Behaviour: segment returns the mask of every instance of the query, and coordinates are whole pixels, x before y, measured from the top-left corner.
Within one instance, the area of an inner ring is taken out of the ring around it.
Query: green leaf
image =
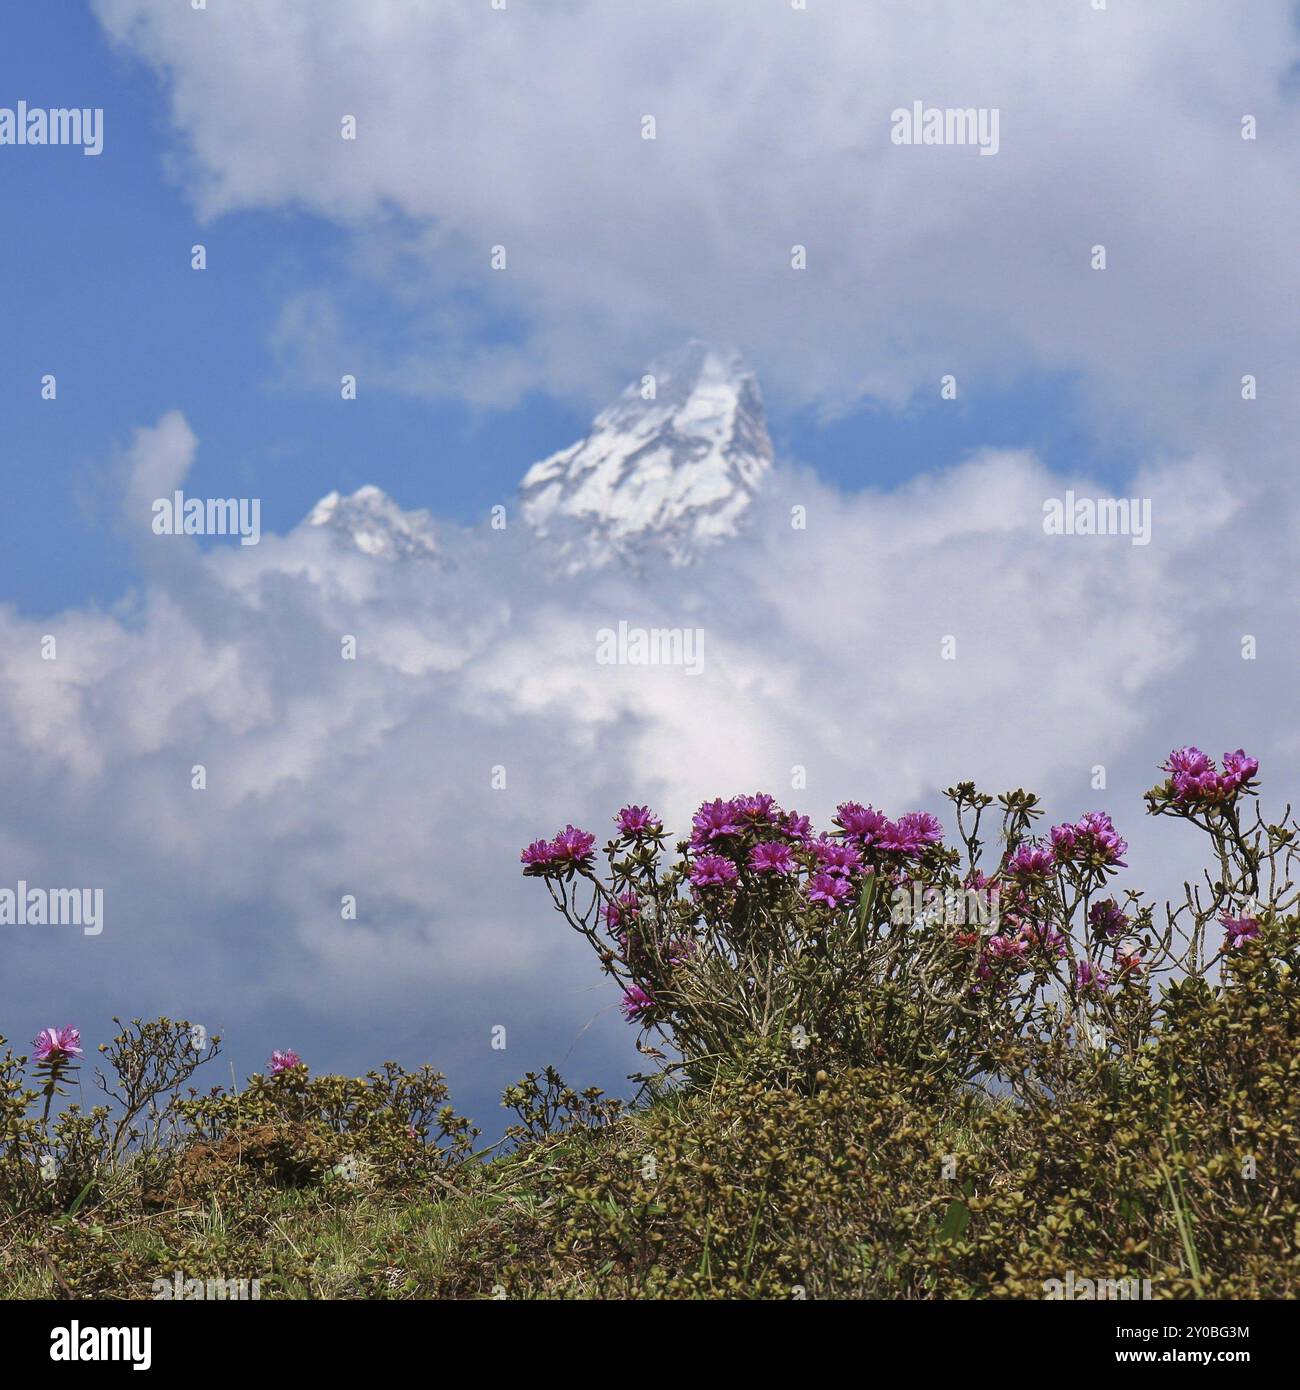
[[[83,1188],[74,1200],[66,1214],[71,1217],[76,1215],[94,1185],[95,1180],[92,1178]]]
[[[878,878],[877,874],[872,874],[860,895],[857,911],[855,936],[861,936],[864,932],[868,922],[878,885]]]
[[[958,1198],[954,1198],[948,1207],[939,1233],[941,1241],[950,1242],[960,1238],[967,1228],[971,1218],[971,1213],[965,1202]]]

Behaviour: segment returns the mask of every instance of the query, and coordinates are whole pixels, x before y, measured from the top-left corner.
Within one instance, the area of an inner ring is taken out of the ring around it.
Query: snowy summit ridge
[[[658,556],[678,565],[690,564],[708,546],[737,534],[754,497],[772,468],[773,454],[757,382],[738,354],[694,340],[658,363],[597,415],[586,437],[530,467],[519,486],[523,520],[549,550],[558,570],[571,574],[621,561],[636,563]],[[340,546],[383,560],[445,559],[431,515],[425,510],[404,510],[377,486],[366,484],[347,497],[334,490],[319,500],[302,525],[327,529]]]
[[[306,524],[317,527],[330,527],[342,542],[368,555],[393,559],[404,558],[430,558],[438,554],[432,519],[426,510],[405,511],[377,486],[364,485],[347,498],[333,490],[318,502],[306,519]]]
[[[736,534],[753,497],[772,466],[772,450],[757,382],[738,354],[693,341],[654,367],[597,416],[587,437],[535,464],[520,483],[523,518],[539,536],[555,540],[562,568],[573,573],[651,551],[665,552],[674,564],[689,564],[703,547]]]

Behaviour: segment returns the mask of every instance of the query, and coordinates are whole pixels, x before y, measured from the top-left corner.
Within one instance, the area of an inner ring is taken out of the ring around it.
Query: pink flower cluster
[[[942,841],[942,828],[936,817],[924,812],[910,812],[893,821],[870,806],[864,807],[854,801],[838,805],[835,821],[845,835],[864,847],[875,847],[885,852],[914,857]]]
[[[808,898],[810,902],[821,903],[830,908],[837,907],[852,895],[852,886],[846,877],[827,871],[820,871],[813,876],[808,886]]]
[[[1088,918],[1089,924],[1099,936],[1112,938],[1122,935],[1129,927],[1129,919],[1113,897],[1094,903],[1089,911]]]
[[[520,858],[525,867],[525,873],[539,874],[558,871],[573,866],[589,865],[594,853],[595,836],[571,825],[567,825],[564,830],[559,832],[549,841],[539,839],[528,846],[521,852]]]
[[[771,795],[764,793],[727,800],[719,798],[702,804],[692,818],[691,848],[699,850],[711,847],[717,842],[733,839],[751,831],[762,829],[777,830],[795,843],[806,839],[810,833],[808,818],[793,812],[782,812]]]
[[[1030,922],[1018,922],[1016,914],[1007,913],[1008,921],[1001,931],[985,940],[980,951],[980,957],[975,969],[976,983],[973,987],[976,991],[988,984],[1009,985],[1012,979],[1030,966],[1032,952],[1039,951],[1049,957],[1058,959],[1065,954],[1065,940],[1055,928],[1041,926]],[[958,932],[955,937],[955,944],[966,949],[980,944],[979,932]]]
[[[292,1050],[277,1051],[273,1050],[268,1066],[269,1074],[274,1076],[302,1065],[302,1060],[297,1053]]]
[[[761,792],[727,799],[717,798],[702,804],[693,815],[685,877],[698,902],[727,909],[735,892],[770,890],[783,880],[801,879],[804,902],[834,910],[851,904],[859,884],[872,874],[883,873],[893,881],[903,871],[905,860],[921,860],[931,848],[942,845],[943,831],[937,818],[925,812],[909,812],[895,821],[875,809],[847,801],[838,808],[835,833],[815,838],[809,817],[781,808],[771,795]],[[599,913],[634,977],[621,1003],[628,1022],[642,1020],[655,1003],[651,988],[658,969],[676,969],[691,957],[696,944],[688,938],[674,939],[657,955],[643,943],[642,905],[634,892],[624,891],[603,900]],[[525,875],[557,875],[590,865],[594,857],[595,836],[569,825],[550,840],[538,839],[520,852]],[[631,846],[664,839],[663,820],[643,804],[624,806],[614,818],[620,840]]]
[[[1011,877],[1022,882],[1042,881],[1054,870],[1056,864],[1055,855],[1051,849],[1025,844],[1018,847],[1006,862],[1006,870]]]
[[[636,917],[640,906],[637,896],[632,892],[624,892],[602,907],[601,914],[607,925],[612,928],[624,926],[629,920]]]
[[[646,806],[630,805],[620,810],[614,820],[621,835],[631,838],[658,835],[662,830],[662,823]]]
[[[1018,979],[1031,974],[1033,990],[1054,978],[1084,997],[1126,987],[1154,968],[1136,939],[1148,912],[1122,908],[1114,896],[1090,903],[1085,940],[1073,945],[1073,912],[1081,893],[1085,902],[1112,871],[1126,868],[1127,843],[1105,811],[1089,811],[1013,848],[991,877],[972,867],[958,892],[944,890],[942,911],[928,903],[936,884],[951,885],[958,856],[944,848],[944,830],[936,816],[916,810],[893,819],[873,806],[847,801],[837,805],[832,831],[815,836],[808,817],[781,808],[770,794],[757,793],[703,802],[694,813],[682,863],[660,866],[666,835],[663,820],[644,805],[626,805],[614,817],[619,838],[610,846],[613,889],[597,888],[601,916],[617,952],[595,941],[586,919],[576,924],[599,948],[608,970],[626,986],[620,1008],[629,1023],[673,1016],[678,973],[700,949],[692,931],[761,933],[772,914],[796,913],[815,935],[836,930],[835,916],[857,903],[886,904],[892,933],[898,923],[959,926],[950,939],[965,955],[974,991],[1016,989]],[[1193,806],[1223,803],[1252,787],[1259,763],[1240,749],[1223,755],[1221,769],[1196,747],[1173,750],[1163,765],[1170,783],[1149,793],[1149,808],[1158,815],[1174,801]],[[566,876],[579,868],[590,877],[596,837],[569,824],[550,840],[537,840],[520,853],[525,873]],[[1260,935],[1254,917],[1223,915],[1226,950],[1238,950]],[[898,894],[914,903],[902,912]],[[961,807],[966,794],[950,793]]]
[[[797,867],[789,845],[779,841],[764,841],[751,848],[747,866],[756,873],[764,874],[789,875],[794,873]]]
[[[1122,857],[1129,847],[1116,831],[1108,814],[1098,811],[1085,813],[1076,824],[1062,824],[1051,829],[1052,848],[1058,862],[1099,863],[1108,866],[1127,867]]]
[[[762,878],[787,878],[807,869],[807,901],[835,909],[853,897],[855,879],[877,871],[876,861],[891,855],[915,859],[942,841],[942,827],[935,817],[925,812],[911,812],[894,821],[875,809],[850,802],[839,805],[835,822],[838,832],[814,839],[809,817],[781,809],[770,795],[761,793],[726,800],[719,798],[702,804],[693,817],[690,844],[694,854],[688,879],[696,890],[735,887],[742,868]]]
[[[853,843],[835,840],[824,835],[812,846],[821,870],[830,875],[847,878],[863,870],[863,860],[861,852]]]
[[[735,882],[738,877],[738,869],[732,861],[724,856],[711,854],[697,856],[690,870],[690,882],[697,887],[722,886]]]
[[[1170,773],[1176,801],[1189,804],[1211,804],[1233,799],[1241,789],[1250,790],[1249,784],[1258,771],[1259,763],[1240,749],[1223,754],[1221,771],[1211,759],[1197,747],[1189,746],[1171,752],[1161,769]]]
[[[1108,973],[1088,960],[1079,960],[1075,967],[1075,986],[1080,993],[1099,993],[1107,989],[1112,979]]]
[[[1076,823],[1065,823],[1051,828],[1049,846],[1028,843],[1020,845],[1005,863],[1005,872],[1013,879],[1026,886],[1046,880],[1058,866],[1073,864],[1118,868],[1127,867],[1122,856],[1127,853],[1128,844],[1117,832],[1109,815],[1099,810],[1083,814]]]

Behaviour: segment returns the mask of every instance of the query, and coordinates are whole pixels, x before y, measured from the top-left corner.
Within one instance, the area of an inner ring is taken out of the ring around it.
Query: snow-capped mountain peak
[[[334,490],[318,502],[306,519],[306,524],[315,527],[329,527],[343,543],[350,545],[368,555],[389,558],[415,557],[430,558],[438,553],[433,522],[429,512],[422,510],[405,511],[378,487],[366,484],[347,497]]]
[[[689,563],[704,546],[734,535],[773,462],[758,383],[738,355],[695,340],[656,365],[597,416],[587,437],[535,464],[520,483],[523,518],[540,536],[554,538],[564,568],[570,572],[598,567],[620,556],[638,556],[651,549],[665,552],[675,564]]]

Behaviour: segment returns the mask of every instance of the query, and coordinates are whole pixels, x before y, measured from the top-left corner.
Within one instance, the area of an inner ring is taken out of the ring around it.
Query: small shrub
[[[601,1088],[591,1087],[579,1093],[569,1087],[553,1067],[547,1067],[541,1075],[530,1072],[503,1093],[502,1104],[515,1112],[520,1122],[507,1128],[506,1137],[515,1141],[536,1140],[613,1122],[622,1112],[622,1102],[617,1099],[606,1099]]]
[[[426,1066],[411,1072],[392,1062],[358,1079],[332,1075],[311,1077],[303,1064],[284,1067],[269,1076],[254,1075],[243,1092],[217,1088],[207,1095],[180,1102],[178,1112],[193,1133],[211,1144],[239,1140],[251,1130],[271,1131],[312,1137],[312,1150],[329,1169],[342,1167],[341,1176],[353,1182],[352,1170],[364,1171],[379,1182],[403,1184],[442,1171],[468,1156],[480,1131],[445,1102],[449,1094],[443,1075]]]

